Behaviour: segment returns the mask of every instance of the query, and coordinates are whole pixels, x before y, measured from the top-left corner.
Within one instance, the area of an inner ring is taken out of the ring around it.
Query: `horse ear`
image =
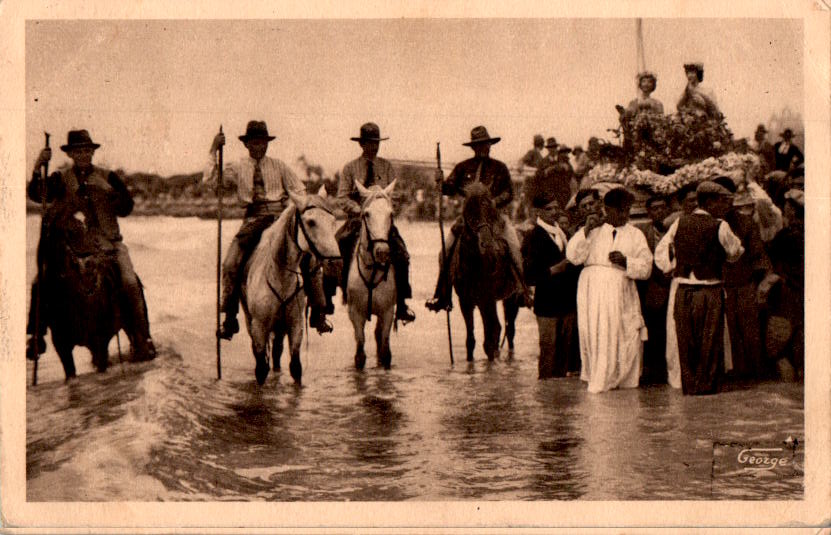
[[[366,199],[370,194],[370,190],[362,185],[362,184],[356,181],[355,180],[355,185],[361,198]]]
[[[325,187],[325,185],[321,185],[321,186],[317,192],[318,196],[324,199],[328,198],[328,193]]]
[[[307,204],[307,199],[305,194],[299,194],[291,191],[287,191],[291,200],[300,211],[304,210]]]
[[[383,191],[384,195],[388,197],[391,197],[393,191],[396,183],[397,179],[394,179]]]

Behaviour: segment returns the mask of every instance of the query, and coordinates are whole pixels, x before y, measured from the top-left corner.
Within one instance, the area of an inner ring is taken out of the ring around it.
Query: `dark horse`
[[[515,321],[518,311],[517,285],[507,244],[502,237],[505,223],[495,207],[487,188],[478,182],[465,188],[465,200],[462,214],[463,228],[458,239],[456,258],[452,259],[453,281],[466,326],[467,335],[466,340],[467,360],[472,362],[475,343],[473,310],[478,306],[483,323],[485,335],[483,346],[488,359],[492,360],[498,355],[501,328],[496,309],[496,302],[502,300],[506,326],[506,335],[511,353],[514,346]]]
[[[41,280],[41,321],[50,329],[52,342],[61,361],[67,380],[77,375],[72,351],[76,345],[88,348],[92,355],[92,361],[98,372],[107,371],[109,361],[108,348],[111,339],[130,322],[130,310],[126,294],[122,289],[119,268],[112,245],[89,227],[76,199],[71,198],[54,202],[46,212],[38,255],[42,266]]]

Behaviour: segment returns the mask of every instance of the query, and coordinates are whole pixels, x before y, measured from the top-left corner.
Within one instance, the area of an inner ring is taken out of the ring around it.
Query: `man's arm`
[[[673,245],[680,218],[674,221],[666,233],[656,245],[654,255],[654,261],[656,266],[664,273],[669,273],[676,268],[676,259],[673,250]]]
[[[108,176],[108,183],[113,189],[112,202],[116,215],[120,217],[127,217],[132,211],[134,206],[134,202],[125,184],[117,174],[111,171]]]
[[[744,252],[744,248],[741,243],[741,241],[731,230],[728,223],[724,221],[721,221],[718,230],[718,238],[727,255],[727,262],[734,262],[738,260]]]
[[[514,197],[513,186],[507,166],[500,162],[500,165],[498,173],[494,178],[495,184],[493,201],[497,208],[501,208],[511,203]]]
[[[343,169],[339,178],[336,200],[337,205],[345,212],[350,215],[355,215],[360,214],[360,206],[350,197],[355,189],[353,171],[351,166],[348,163]]]

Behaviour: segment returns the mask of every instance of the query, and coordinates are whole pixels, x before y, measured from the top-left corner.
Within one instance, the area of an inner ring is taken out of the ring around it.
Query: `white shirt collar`
[[[564,232],[557,224],[551,225],[547,223],[538,217],[536,221],[537,224],[546,231],[561,251],[564,249],[567,239]]]

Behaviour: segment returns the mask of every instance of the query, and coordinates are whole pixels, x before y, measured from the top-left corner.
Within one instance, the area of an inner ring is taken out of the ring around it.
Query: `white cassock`
[[[646,338],[646,331],[635,281],[649,279],[651,272],[653,258],[643,233],[629,223],[617,228],[606,223],[591,231],[587,238],[582,228],[578,230],[567,244],[566,257],[572,264],[584,266],[578,281],[577,302],[579,341],[582,362],[581,379],[588,382],[588,392],[600,392],[616,388],[633,388],[638,386],[642,364],[643,342]],[[611,251],[619,251],[627,258],[626,270],[608,261]]]

